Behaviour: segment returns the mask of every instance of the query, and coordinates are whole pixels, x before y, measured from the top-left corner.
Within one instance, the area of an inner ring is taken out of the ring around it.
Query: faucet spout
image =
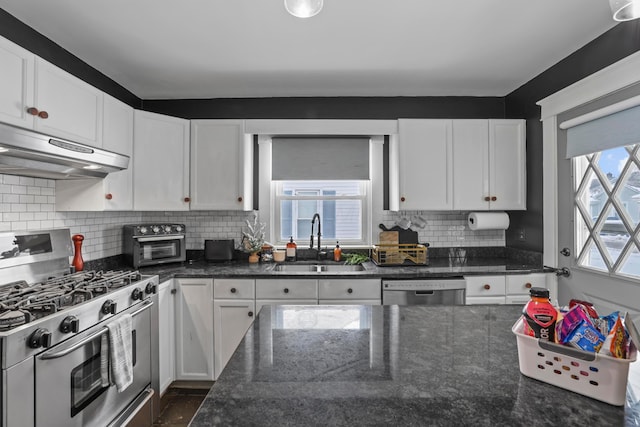
[[[318,225],[317,240],[317,244],[318,258],[320,257],[321,239],[321,219],[319,213],[315,213],[312,219],[311,224],[311,230],[310,249],[313,249],[314,237],[313,235],[315,222],[317,218]]]

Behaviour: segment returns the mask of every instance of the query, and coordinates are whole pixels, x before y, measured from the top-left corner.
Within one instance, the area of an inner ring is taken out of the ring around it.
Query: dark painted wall
[[[285,119],[387,119],[428,117],[433,118],[504,118],[504,98],[500,97],[307,97],[287,97],[285,98],[230,98],[175,100],[143,100],[143,110],[187,118]]]
[[[23,23],[2,9],[0,9],[0,35],[8,39],[79,78],[135,108],[141,108],[141,99],[111,79],[87,64],[52,41]]]
[[[640,49],[640,21],[636,20],[619,24],[533,79],[507,96],[505,104],[507,118],[527,118],[527,212],[510,212],[511,224],[506,236],[506,245],[510,247],[539,251],[543,251],[543,187],[543,150],[541,112],[536,102],[616,62]],[[520,242],[517,237],[518,230],[524,228],[526,240]]]

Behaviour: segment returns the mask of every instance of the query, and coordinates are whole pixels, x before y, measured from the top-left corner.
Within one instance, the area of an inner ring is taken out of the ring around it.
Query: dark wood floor
[[[207,393],[210,387],[205,384],[197,385],[174,383],[165,393],[161,399],[161,404],[160,415],[154,422],[153,427],[186,427],[196,412]]]

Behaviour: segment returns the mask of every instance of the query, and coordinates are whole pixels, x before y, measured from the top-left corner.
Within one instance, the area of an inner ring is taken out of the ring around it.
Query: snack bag
[[[628,341],[627,334],[622,323],[620,316],[618,315],[610,332],[605,339],[601,352],[606,355],[610,355],[610,356],[623,359],[627,358]]]
[[[590,323],[583,320],[575,327],[566,340],[571,346],[590,352],[598,352],[602,346],[606,338]]]
[[[558,342],[563,343],[567,343],[568,338],[572,332],[580,323],[584,321],[593,326],[591,320],[590,316],[586,313],[584,306],[580,304],[576,304],[568,312],[564,313],[563,319],[560,325],[559,331]]]

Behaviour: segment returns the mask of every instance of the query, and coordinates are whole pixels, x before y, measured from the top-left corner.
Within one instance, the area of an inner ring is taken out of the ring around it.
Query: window
[[[621,276],[640,277],[640,236],[636,233],[640,219],[640,144],[623,147],[611,148],[591,154],[574,157],[574,167],[576,174],[575,210],[576,226],[576,241],[578,253],[578,265]]]
[[[274,181],[275,199],[273,216],[275,228],[276,244],[283,244],[288,241],[291,235],[297,241],[308,241],[311,234],[311,222],[315,213],[319,213],[321,220],[321,238],[324,246],[332,246],[336,241],[348,245],[366,244],[366,231],[368,227],[368,205],[369,181],[344,180],[340,181],[302,181]],[[319,229],[316,224],[314,231],[314,239]]]

